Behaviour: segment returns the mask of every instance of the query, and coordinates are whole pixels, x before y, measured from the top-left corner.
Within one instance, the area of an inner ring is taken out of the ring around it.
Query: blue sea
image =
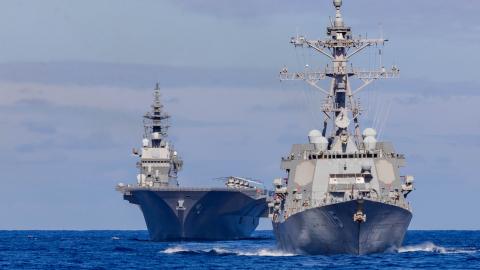
[[[274,237],[271,231],[256,231],[251,239],[236,241],[206,242],[168,242],[160,243],[148,241],[148,231],[0,231],[0,269],[204,269],[406,269],[480,269],[480,231],[408,231],[403,247],[394,252],[364,256],[337,255],[333,256],[306,256],[286,253],[276,249]]]

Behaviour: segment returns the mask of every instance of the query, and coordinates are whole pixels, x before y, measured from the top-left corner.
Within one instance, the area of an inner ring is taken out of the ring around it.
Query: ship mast
[[[154,100],[151,106],[152,110],[144,115],[144,125],[145,131],[144,138],[151,140],[151,148],[159,148],[163,144],[167,142],[165,140],[168,135],[167,133],[169,126],[167,121],[171,116],[163,111],[163,104],[161,103],[160,96],[161,98],[159,85],[157,82],[154,92]]]
[[[333,4],[336,10],[335,19],[331,26],[327,27],[327,34],[330,38],[323,40],[310,40],[302,36],[293,37],[290,42],[296,47],[305,47],[313,49],[322,55],[330,59],[332,64],[319,71],[309,71],[307,67],[304,72],[289,73],[286,67],[280,73],[280,81],[298,80],[302,80],[326,96],[325,103],[323,104],[322,111],[325,115],[322,135],[326,137],[328,121],[332,121],[334,125],[329,141],[330,145],[336,137],[349,135],[348,128],[350,124],[349,114],[352,116],[354,124],[354,134],[356,146],[360,146],[362,141],[361,136],[359,118],[361,111],[358,101],[355,100],[354,96],[377,79],[398,78],[399,74],[399,70],[395,65],[388,72],[383,66],[377,70],[360,70],[347,65],[352,57],[366,48],[375,45],[384,45],[388,40],[383,38],[377,39],[371,39],[353,38],[351,28],[345,25],[341,12],[342,0],[333,0]],[[357,88],[352,90],[351,80],[356,77],[363,83]],[[319,85],[319,82],[327,79],[331,80],[330,88],[326,90]]]

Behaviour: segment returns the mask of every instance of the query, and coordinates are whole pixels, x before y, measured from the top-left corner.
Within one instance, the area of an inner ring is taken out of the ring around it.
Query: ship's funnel
[[[364,139],[363,140],[365,148],[367,151],[371,151],[375,150],[377,141],[375,137],[376,137],[377,133],[373,128],[366,128],[363,132]]]
[[[328,140],[324,137],[323,137],[321,132],[318,130],[311,130],[308,135],[309,141],[310,143],[314,145],[316,153],[317,152],[323,152],[327,150],[328,146]]]

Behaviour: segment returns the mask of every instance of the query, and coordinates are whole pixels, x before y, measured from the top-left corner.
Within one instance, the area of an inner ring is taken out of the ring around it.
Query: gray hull
[[[248,238],[258,225],[259,218],[265,215],[267,207],[264,196],[257,199],[242,192],[223,189],[214,190],[176,189],[166,190],[134,190],[123,196],[131,203],[139,205],[143,213],[151,240],[155,241],[178,240],[227,240]],[[183,200],[183,205],[179,207],[179,200]]]
[[[284,222],[273,224],[274,231],[279,247],[285,251],[304,254],[365,254],[382,252],[400,247],[412,217],[411,212],[396,206],[367,200],[363,200],[363,212],[367,217],[366,222],[360,223],[353,221],[353,215],[358,209],[359,201],[354,200],[310,209],[293,215]]]

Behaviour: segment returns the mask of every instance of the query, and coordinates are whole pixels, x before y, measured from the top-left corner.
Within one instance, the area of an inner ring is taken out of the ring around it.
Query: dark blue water
[[[0,231],[0,269],[117,269],[121,268],[138,269],[308,269],[336,268],[341,269],[418,269],[422,268],[439,269],[480,269],[480,231],[409,231],[403,248],[395,252],[365,256],[338,255],[334,256],[302,256],[284,253],[275,249],[275,242],[271,231],[257,231],[252,239],[237,241],[209,242],[182,242],[160,243],[150,242],[146,231]]]

